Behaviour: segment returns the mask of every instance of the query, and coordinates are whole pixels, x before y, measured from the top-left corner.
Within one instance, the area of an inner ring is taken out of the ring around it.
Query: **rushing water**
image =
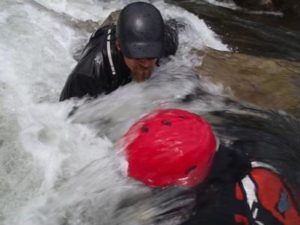
[[[300,28],[299,19],[292,15],[278,11],[271,11],[265,10],[257,11],[244,9],[236,6],[232,0],[166,0],[168,2],[177,4],[182,7],[199,16],[199,18],[205,19],[206,23],[221,37],[224,43],[228,44],[230,49],[234,51],[266,57],[286,59],[296,61],[300,61]]]
[[[101,23],[111,12],[121,8],[131,1],[59,0],[39,0],[38,3],[32,0],[1,0],[0,5],[0,127],[0,224],[9,225],[78,224],[151,224],[154,217],[161,213],[160,203],[174,195],[173,191],[154,197],[150,195],[150,190],[142,185],[127,178],[125,173],[126,163],[123,158],[116,154],[114,143],[138,117],[158,107],[176,107],[185,108],[211,118],[217,128],[223,121],[215,112],[227,111],[256,118],[267,118],[269,116],[254,110],[247,110],[239,104],[230,101],[224,96],[222,87],[213,84],[203,78],[199,80],[195,78],[192,68],[202,62],[191,52],[191,48],[202,49],[207,46],[221,50],[227,50],[227,46],[223,44],[214,32],[198,17],[179,7],[167,4],[162,1],[152,1],[162,12],[165,18],[174,18],[186,26],[180,29],[178,54],[164,61],[150,80],[141,84],[132,83],[121,88],[107,96],[103,96],[90,103],[68,101],[58,104],[58,97],[66,79],[76,62],[73,58],[73,54],[87,39],[96,25]],[[189,204],[189,199],[182,200],[175,197],[172,201],[166,200],[163,207],[171,209],[181,204]],[[162,224],[177,224],[181,219],[174,217],[168,221],[162,220]],[[74,105],[80,106],[74,116],[67,118]],[[227,123],[231,123],[232,118],[228,117]],[[219,133],[225,132],[219,127]]]

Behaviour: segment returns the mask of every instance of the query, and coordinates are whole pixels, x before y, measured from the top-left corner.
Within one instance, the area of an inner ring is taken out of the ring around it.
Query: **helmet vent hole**
[[[145,126],[142,126],[141,129],[142,132],[147,133],[149,132],[149,128]]]
[[[194,165],[192,166],[188,169],[186,170],[185,174],[187,175],[194,171],[197,167],[198,166]]]
[[[162,120],[161,122],[163,125],[170,126],[172,125],[172,122],[168,120]]]

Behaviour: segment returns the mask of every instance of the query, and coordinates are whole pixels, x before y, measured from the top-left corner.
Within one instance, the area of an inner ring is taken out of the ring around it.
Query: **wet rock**
[[[300,91],[299,87],[300,83],[300,62],[293,62],[286,60],[275,59],[252,56],[237,53],[217,51],[218,50],[209,49],[204,53],[198,53],[203,55],[203,63],[197,70],[199,75],[208,77],[214,82],[223,84],[227,93],[238,99],[238,100],[254,104],[265,109],[282,110],[294,115],[300,118]]]

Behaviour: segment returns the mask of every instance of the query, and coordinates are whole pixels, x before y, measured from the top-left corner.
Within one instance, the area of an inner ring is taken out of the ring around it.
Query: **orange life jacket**
[[[252,218],[248,218],[247,216],[239,214],[235,214],[234,219],[237,224],[248,225],[252,224],[259,225],[273,225],[277,224],[288,225],[300,225],[300,215],[292,195],[290,191],[274,168],[271,167],[266,164],[254,162],[252,165],[252,169],[250,173],[235,185],[236,195],[236,199],[240,201],[246,201],[250,209]]]

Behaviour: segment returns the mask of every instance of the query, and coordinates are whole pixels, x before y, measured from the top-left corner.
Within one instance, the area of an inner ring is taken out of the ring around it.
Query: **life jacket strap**
[[[116,75],[116,71],[113,61],[111,51],[111,29],[108,29],[107,42],[107,51],[109,62],[111,69],[112,75],[114,76]]]

